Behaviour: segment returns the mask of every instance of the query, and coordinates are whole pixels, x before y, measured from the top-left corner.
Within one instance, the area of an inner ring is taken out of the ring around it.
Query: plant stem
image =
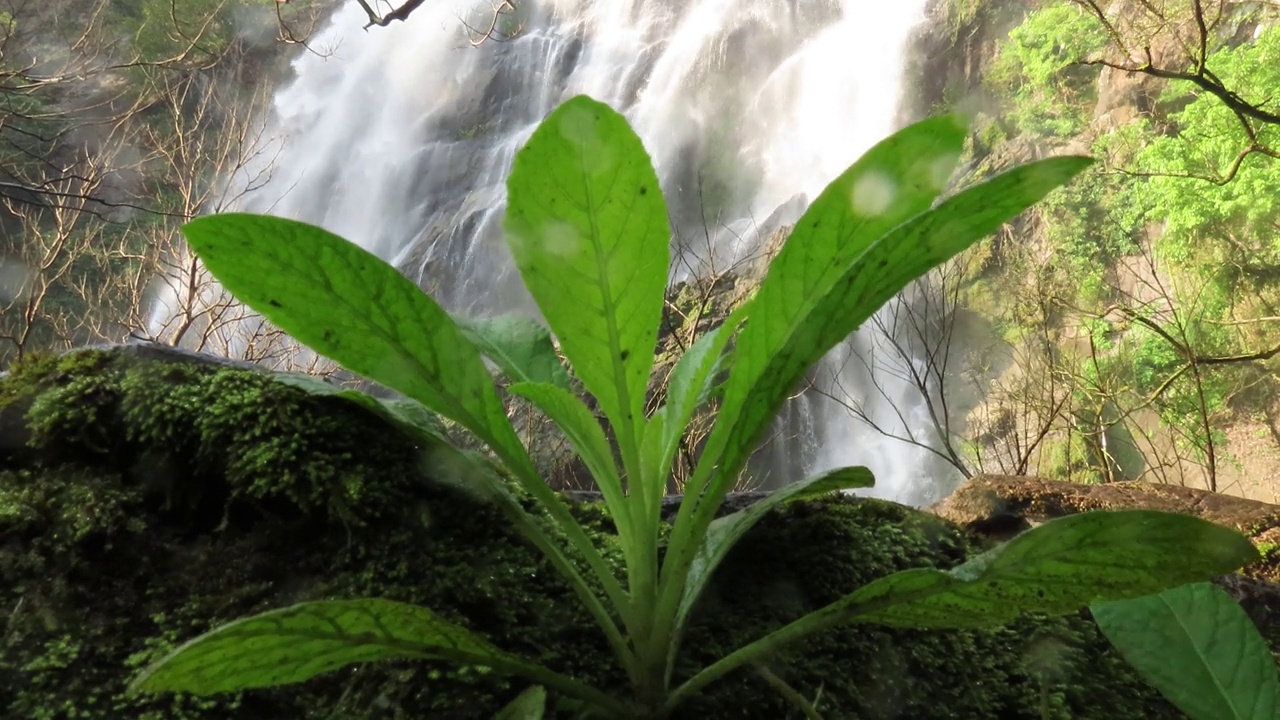
[[[800,710],[807,720],[824,720],[816,708],[811,702],[765,666],[757,665],[754,669],[763,679],[793,705]]]
[[[738,668],[758,661],[780,650],[787,645],[821,631],[855,621],[860,616],[876,612],[886,607],[898,604],[907,604],[932,595],[939,591],[936,586],[922,589],[894,594],[865,602],[853,607],[840,600],[804,616],[767,635],[744,646],[706,667],[677,688],[669,695],[666,708],[668,712],[692,695],[711,683]]]

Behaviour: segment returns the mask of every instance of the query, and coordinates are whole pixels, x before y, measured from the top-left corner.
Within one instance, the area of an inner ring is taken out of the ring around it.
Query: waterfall
[[[520,29],[511,39],[468,45],[463,22],[489,13],[490,3],[437,1],[422,5],[405,23],[363,31],[364,18],[356,3],[347,2],[293,65],[295,77],[276,94],[272,124],[284,140],[267,183],[246,195],[240,209],[291,217],[325,226],[392,262],[455,313],[486,314],[533,307],[501,243],[504,182],[514,155],[538,123],[561,101],[582,92],[609,103],[627,116],[650,152],[665,188],[683,262],[724,267],[756,249],[762,227],[793,222],[808,201],[867,148],[897,128],[905,53],[912,30],[923,20],[926,0],[615,0],[523,0],[519,12]],[[866,464],[875,471],[879,486],[871,493],[916,505],[937,498],[935,463],[928,452],[879,435],[827,398],[805,396],[789,404],[765,481],[774,484],[842,465]],[[828,390],[860,395],[869,378],[849,359],[872,347],[874,331],[864,328],[825,362]],[[920,422],[920,394],[900,380],[875,396],[887,407],[870,409],[888,425]],[[247,167],[244,176],[261,177],[262,167]]]

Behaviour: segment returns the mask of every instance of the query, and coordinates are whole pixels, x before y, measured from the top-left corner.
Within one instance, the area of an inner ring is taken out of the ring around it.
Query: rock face
[[[973,478],[932,510],[935,514],[979,533],[994,523],[1002,522],[1007,526],[1027,526],[1081,512],[1122,508],[1156,510],[1190,515],[1237,530],[1261,543],[1272,541],[1280,524],[1280,506],[1186,487],[1133,482],[1091,485],[1015,476],[985,475]]]
[[[1240,575],[1218,579],[1218,583],[1237,599],[1276,648],[1280,639],[1280,546],[1280,506],[1191,488],[1136,482],[1089,485],[1036,478],[990,475],[974,477],[931,511],[965,529],[980,546],[1003,540],[1038,523],[1081,512],[1112,509],[1146,509],[1190,515],[1234,529],[1251,538],[1262,554],[1262,560],[1244,569]]]
[[[431,454],[361,405],[339,396],[315,395],[264,372],[197,359],[116,348],[27,360],[0,381],[0,606],[8,610],[0,651],[0,717],[54,719],[483,718],[525,687],[522,681],[494,677],[484,669],[429,662],[388,663],[337,672],[303,685],[224,698],[140,697],[125,693],[126,682],[140,667],[205,629],[240,616],[308,599],[374,596],[421,603],[482,633],[499,646],[606,687],[620,689],[623,677],[569,590],[495,512],[456,490],[429,461]],[[1174,718],[1180,715],[1137,679],[1083,616],[1024,619],[1003,628],[961,632],[920,632],[854,625],[813,639],[770,662],[769,668],[832,718],[1041,718],[1044,701],[1052,718]],[[699,610],[676,672],[682,677],[753,638],[889,572],[918,566],[952,567],[974,547],[961,524],[898,504],[841,497],[792,504],[770,515],[729,558]],[[745,671],[722,680],[681,710],[680,718],[784,718],[795,714],[762,679]],[[574,509],[609,548],[609,522],[598,506],[578,501]]]
[[[946,500],[932,508],[933,512],[977,535],[981,541],[1002,540],[1026,528],[1055,518],[1086,511],[1124,508],[1156,510],[1190,515],[1234,529],[1251,538],[1263,553],[1263,561],[1244,570],[1246,576],[1270,582],[1280,581],[1280,557],[1276,551],[1280,544],[1280,506],[1268,503],[1186,487],[1136,482],[1090,485],[1016,476],[984,475],[970,480]]]

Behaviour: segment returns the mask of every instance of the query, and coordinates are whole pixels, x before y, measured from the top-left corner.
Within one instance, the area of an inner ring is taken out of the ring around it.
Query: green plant
[[[505,651],[423,607],[377,599],[309,602],[233,622],[187,643],[134,681],[140,690],[212,693],[296,682],[351,663],[396,657],[438,657],[528,678],[560,703],[592,716],[659,719],[724,674],[756,664],[782,647],[839,624],[859,621],[929,629],[1007,623],[1025,612],[1066,613],[1098,600],[1132,598],[1230,571],[1258,557],[1250,542],[1236,533],[1194,518],[1151,512],[1098,512],[1053,521],[948,571],[920,568],[888,575],[735,651],[688,677],[672,677],[684,633],[704,588],[731,548],[770,510],[789,500],[872,484],[866,468],[846,468],[784,488],[745,510],[717,518],[722,503],[781,404],[812,365],[909,282],[997,228],[1089,165],[1087,158],[1054,158],[1016,168],[935,204],[959,158],[967,128],[956,116],[918,122],[880,143],[831,184],[801,218],[754,297],[687,349],[671,373],[663,404],[651,415],[644,412],[670,259],[667,213],[656,175],[639,140],[620,114],[582,96],[564,103],[544,121],[514,160],[505,228],[512,256],[579,382],[592,396],[610,430],[570,387],[549,337],[516,329],[533,321],[462,325],[393,268],[345,240],[312,226],[275,218],[233,214],[199,219],[185,226],[186,237],[212,273],[238,298],[315,350],[441,414],[481,439],[493,455],[456,451],[456,468],[471,490],[496,504],[566,578],[607,639],[632,689],[627,698],[612,695]],[[514,382],[507,390],[533,403],[563,431],[597,483],[615,526],[624,570],[618,575],[561,498],[544,482],[512,427],[482,356],[490,357]],[[663,535],[662,498],[682,435],[697,410],[715,396],[719,409],[668,535]],[[543,690],[530,690],[505,711],[505,717],[539,717]],[[435,436],[435,427],[401,403],[386,412],[408,429]]]

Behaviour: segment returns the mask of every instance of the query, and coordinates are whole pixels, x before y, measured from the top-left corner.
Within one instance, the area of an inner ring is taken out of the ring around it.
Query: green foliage
[[[327,284],[311,286],[303,283],[280,282],[243,291],[241,299],[252,307],[265,307],[267,317],[297,317],[297,339],[314,347],[324,347],[331,356],[347,359],[351,369],[412,397],[470,430],[490,444],[517,455],[524,454],[506,420],[505,411],[476,348],[447,314],[402,275],[385,273],[385,266],[364,250],[332,236],[321,242],[314,240],[315,229],[299,224],[283,229],[269,219],[243,216],[233,232],[217,227],[217,222],[205,217],[186,224],[184,231],[193,247],[200,247],[207,263],[228,287],[240,287],[276,268],[287,267],[294,276],[324,278]],[[256,238],[289,230],[292,236],[282,238],[275,253],[248,253]],[[333,302],[333,298],[354,298],[366,294],[361,288],[380,287],[377,305],[349,301]],[[220,257],[243,257],[251,261],[220,266]],[[310,242],[315,252],[299,254],[290,250]],[[365,336],[364,329],[372,325],[375,333]]]
[[[509,180],[511,192],[505,225],[509,246],[519,270],[585,388],[594,396],[611,423],[632,442],[622,442],[624,450],[637,445],[662,308],[670,255],[666,204],[646,152],[621,116],[606,109],[577,102],[554,113],[539,128],[516,159]],[[623,457],[628,473],[639,476],[638,457]]]
[[[112,3],[112,11],[106,19],[109,26],[132,40],[132,49],[144,60],[154,62],[177,58],[197,62],[206,62],[217,57],[234,40],[236,27],[236,14],[246,7],[261,3],[256,0],[186,0],[179,6],[168,0],[137,0],[130,2]]]
[[[379,475],[389,470],[404,471],[403,461],[385,468],[373,468],[355,459],[356,453],[380,447],[368,437],[349,437],[341,415],[314,412],[315,395],[275,381],[272,375],[233,368],[175,362],[130,362],[94,352],[60,357],[37,356],[12,369],[16,376],[42,378],[27,390],[36,394],[0,397],[0,409],[9,404],[25,408],[30,450],[74,461],[116,457],[124,447],[136,444],[152,449],[132,467],[143,483],[163,492],[169,505],[192,508],[210,500],[204,488],[214,477],[225,477],[231,486],[231,499],[270,504],[286,499],[299,507],[323,509],[351,524],[363,524],[388,513],[397,514],[402,497],[378,495]]]
[[[984,10],[990,7],[980,0],[949,0],[946,4],[946,15],[948,27],[953,40],[957,38],[962,29],[974,22]]]
[[[1047,438],[1042,443],[1039,450],[1037,473],[1046,477],[1068,479],[1074,482],[1093,484],[1102,479],[1096,468],[1096,459],[1082,433],[1072,428],[1066,435]]]
[[[1131,184],[1101,170],[1083,173],[1080,179],[1047,198],[1037,209],[1044,222],[1043,237],[1055,250],[1054,261],[1059,267],[1068,289],[1078,299],[1087,303],[1100,299],[1104,292],[1104,273],[1114,260],[1135,252],[1144,217],[1132,214],[1133,200],[1128,189]]]
[[[1143,187],[1156,215],[1166,222],[1159,246],[1167,258],[1192,267],[1228,271],[1222,280],[1274,279],[1280,260],[1280,247],[1273,238],[1280,210],[1274,189],[1280,184],[1280,165],[1264,155],[1252,155],[1242,161],[1230,182],[1211,182],[1230,177],[1234,165],[1251,142],[1235,113],[1214,96],[1195,90],[1185,83],[1171,83],[1165,95],[1187,103],[1169,115],[1169,127],[1160,130],[1145,124],[1144,147],[1135,155],[1138,169],[1155,174]],[[1221,82],[1246,100],[1260,102],[1264,108],[1274,107],[1273,92],[1280,80],[1280,25],[1263,29],[1253,42],[1212,52],[1207,62]],[[1280,126],[1259,123],[1255,131],[1257,144],[1274,147],[1280,143]],[[1206,180],[1187,180],[1188,175]]]
[[[1034,606],[1051,615],[1070,612],[1102,596],[1143,595],[1144,588],[1179,584],[1212,574],[1213,570],[1257,553],[1248,539],[1231,530],[1205,522],[1149,511],[1099,511],[1070,516],[1046,523],[945,573],[927,569],[892,575],[871,584],[840,603],[840,610],[864,621],[911,627],[960,627],[1012,620],[1026,607]],[[1134,551],[1121,557],[1114,551],[1118,545]]]
[[[1080,131],[1089,119],[1084,101],[1089,97],[1097,70],[1077,64],[1106,45],[1108,39],[1101,25],[1080,4],[1059,0],[1029,14],[1001,46],[988,78],[989,82],[1013,99],[1006,115],[1022,132],[1037,136],[1068,137]]]
[[[277,383],[273,374],[174,360],[138,360],[129,347],[104,352],[84,351],[64,356],[31,355],[0,380],[0,424],[7,440],[29,433],[27,447],[0,451],[0,532],[13,541],[0,548],[1,599],[12,610],[0,654],[0,715],[7,717],[166,720],[253,717],[310,717],[306,694],[290,701],[260,696],[250,708],[238,712],[239,697],[139,696],[127,694],[118,670],[127,656],[137,669],[172,651],[180,641],[238,615],[263,609],[264,592],[278,603],[297,601],[300,586],[319,597],[393,592],[405,600],[478,609],[504,593],[508,607],[487,615],[504,645],[513,640],[499,631],[531,616],[573,625],[572,613],[558,613],[563,589],[544,590],[539,577],[555,577],[530,552],[467,552],[468,545],[510,547],[511,539],[494,540],[490,530],[502,524],[472,505],[441,505],[439,490],[424,493],[423,471],[440,471],[423,448],[347,400],[320,397]],[[455,704],[502,697],[503,686],[452,670],[442,674],[455,697],[435,703],[413,700],[427,717],[460,717]],[[195,402],[150,406],[145,402],[167,394],[200,399]],[[375,698],[355,695],[346,709],[364,713]],[[270,456],[274,448],[305,447],[305,456]],[[367,479],[359,495],[348,495],[348,479]],[[248,457],[269,458],[265,466],[237,462]],[[196,445],[168,445],[172,438],[191,439]],[[569,642],[563,652],[581,653],[584,647]],[[534,640],[545,645],[556,642],[550,633]],[[243,390],[224,399],[218,388]],[[457,539],[442,546],[436,532]],[[485,577],[460,577],[479,567]],[[155,391],[133,401],[151,382]],[[85,404],[95,407],[92,417],[79,411]],[[340,686],[325,702],[338,703]]]
[[[477,662],[530,679],[609,717],[666,717],[711,683],[751,663],[778,656],[785,646],[851,621],[902,622],[926,628],[998,624],[1027,611],[1063,612],[1091,601],[1131,597],[1227,572],[1257,556],[1243,537],[1192,518],[1151,513],[1097,513],[1051,524],[949,571],[914,570],[888,575],[715,660],[672,687],[691,614],[729,548],[765,515],[747,510],[714,523],[721,504],[774,414],[811,365],[908,283],[995,229],[1086,168],[1087,159],[1057,158],[1020,167],[933,205],[957,161],[966,132],[957,117],[941,117],[913,125],[876,146],[829,186],[800,220],[756,294],[729,325],[678,366],[666,401],[682,410],[644,415],[669,258],[665,205],[645,151],[623,117],[583,96],[565,103],[548,117],[517,156],[509,185],[507,236],[516,263],[576,374],[604,413],[608,435],[584,403],[559,385],[525,381],[512,387],[555,421],[583,456],[604,497],[626,573],[622,579],[580,522],[539,476],[503,411],[477,348],[453,319],[384,262],[328,232],[292,221],[240,214],[206,218],[187,225],[188,241],[214,275],[237,297],[326,356],[403,393],[470,430],[495,453],[495,462],[460,454],[471,466],[465,475],[560,572],[607,639],[630,687],[621,696],[496,649],[465,628],[374,599],[304,606],[247,619],[195,639],[144,673],[138,685],[150,690],[183,688],[203,692],[302,680],[335,666],[376,657],[428,657]],[[713,369],[739,321],[719,411],[669,534],[663,532],[661,500],[671,469],[670,437],[683,434],[688,408],[706,396]],[[800,487],[793,494],[867,485],[866,470],[850,469]],[[271,648],[271,677],[252,661],[252,647]],[[537,505],[534,514],[508,489],[504,473]],[[305,621],[307,642],[300,643],[293,625]]]
[[[1280,689],[1274,657],[1251,620],[1235,600],[1215,584],[1196,583],[1139,599],[1095,604],[1090,609],[1101,630],[1144,675],[1193,720],[1266,720],[1280,715]]]
[[[497,649],[476,635],[418,605],[381,600],[321,601],[300,604],[231,623],[201,637],[191,652],[179,647],[172,660],[141,676],[135,686],[144,689],[158,688],[208,694],[302,682],[316,675],[356,663],[405,657],[440,658],[469,665],[483,665],[511,675],[544,676],[566,694],[588,698],[604,708],[614,704],[609,697],[582,685]]]
[[[557,355],[550,332],[542,325],[531,319],[514,315],[505,315],[486,319],[462,322],[460,328],[466,337],[488,358],[495,362],[508,377],[519,381],[544,383],[567,388],[569,384],[569,377]]]
[[[986,83],[1006,110],[984,128],[973,145],[983,164],[1031,156],[1045,146],[1089,144],[1101,166],[1038,206],[1036,221],[1019,228],[1027,242],[1004,243],[986,269],[997,289],[1014,282],[1041,302],[1039,306],[998,293],[972,294],[977,310],[1000,316],[1009,327],[1004,336],[1022,353],[1033,349],[1027,338],[1057,340],[1055,370],[1071,386],[1069,407],[1046,423],[1082,423],[1087,437],[1069,442],[1088,445],[1103,428],[1093,418],[1102,403],[1113,403],[1117,417],[1135,418],[1156,410],[1161,425],[1147,455],[1175,454],[1181,471],[1196,474],[1214,447],[1215,466],[1224,466],[1231,450],[1224,441],[1261,414],[1263,399],[1275,396],[1273,360],[1228,360],[1188,368],[1188,358],[1246,358],[1280,344],[1273,319],[1280,304],[1280,256],[1275,245],[1277,164],[1271,155],[1279,139],[1276,125],[1237,115],[1222,100],[1191,82],[1071,64],[1093,58],[1138,66],[1147,47],[1156,69],[1193,72],[1195,51],[1174,28],[1195,28],[1191,3],[1123,8],[1110,16],[1117,37],[1109,40],[1103,24],[1075,1],[1036,4],[1002,44]],[[1233,6],[1209,26],[1205,72],[1242,100],[1274,113],[1280,43],[1273,7]],[[1083,347],[1075,330],[1094,313],[1115,317],[1116,308],[1132,308],[1176,338],[1171,342],[1137,322],[1124,323],[1103,342]],[[1061,438],[1040,453],[1067,478],[1103,478],[1089,467],[1108,454],[1094,449],[1081,455]],[[1252,144],[1255,135],[1261,151],[1242,155]],[[1168,455],[1147,465],[1151,471],[1170,459]],[[1246,467],[1245,476],[1256,476],[1260,468]]]
[[[1138,325],[1127,333],[1120,353],[1115,362],[1121,372],[1129,372],[1139,396],[1155,398],[1154,406],[1164,424],[1176,430],[1180,443],[1202,458],[1209,440],[1205,435],[1204,421],[1224,417],[1229,410],[1228,399],[1237,386],[1236,375],[1230,366],[1205,364],[1191,367],[1186,357],[1167,339],[1144,325]],[[1197,316],[1195,321],[1184,325],[1185,337],[1174,337],[1203,357],[1228,350],[1223,326],[1206,323]],[[1223,438],[1214,436],[1212,440],[1219,443]]]

